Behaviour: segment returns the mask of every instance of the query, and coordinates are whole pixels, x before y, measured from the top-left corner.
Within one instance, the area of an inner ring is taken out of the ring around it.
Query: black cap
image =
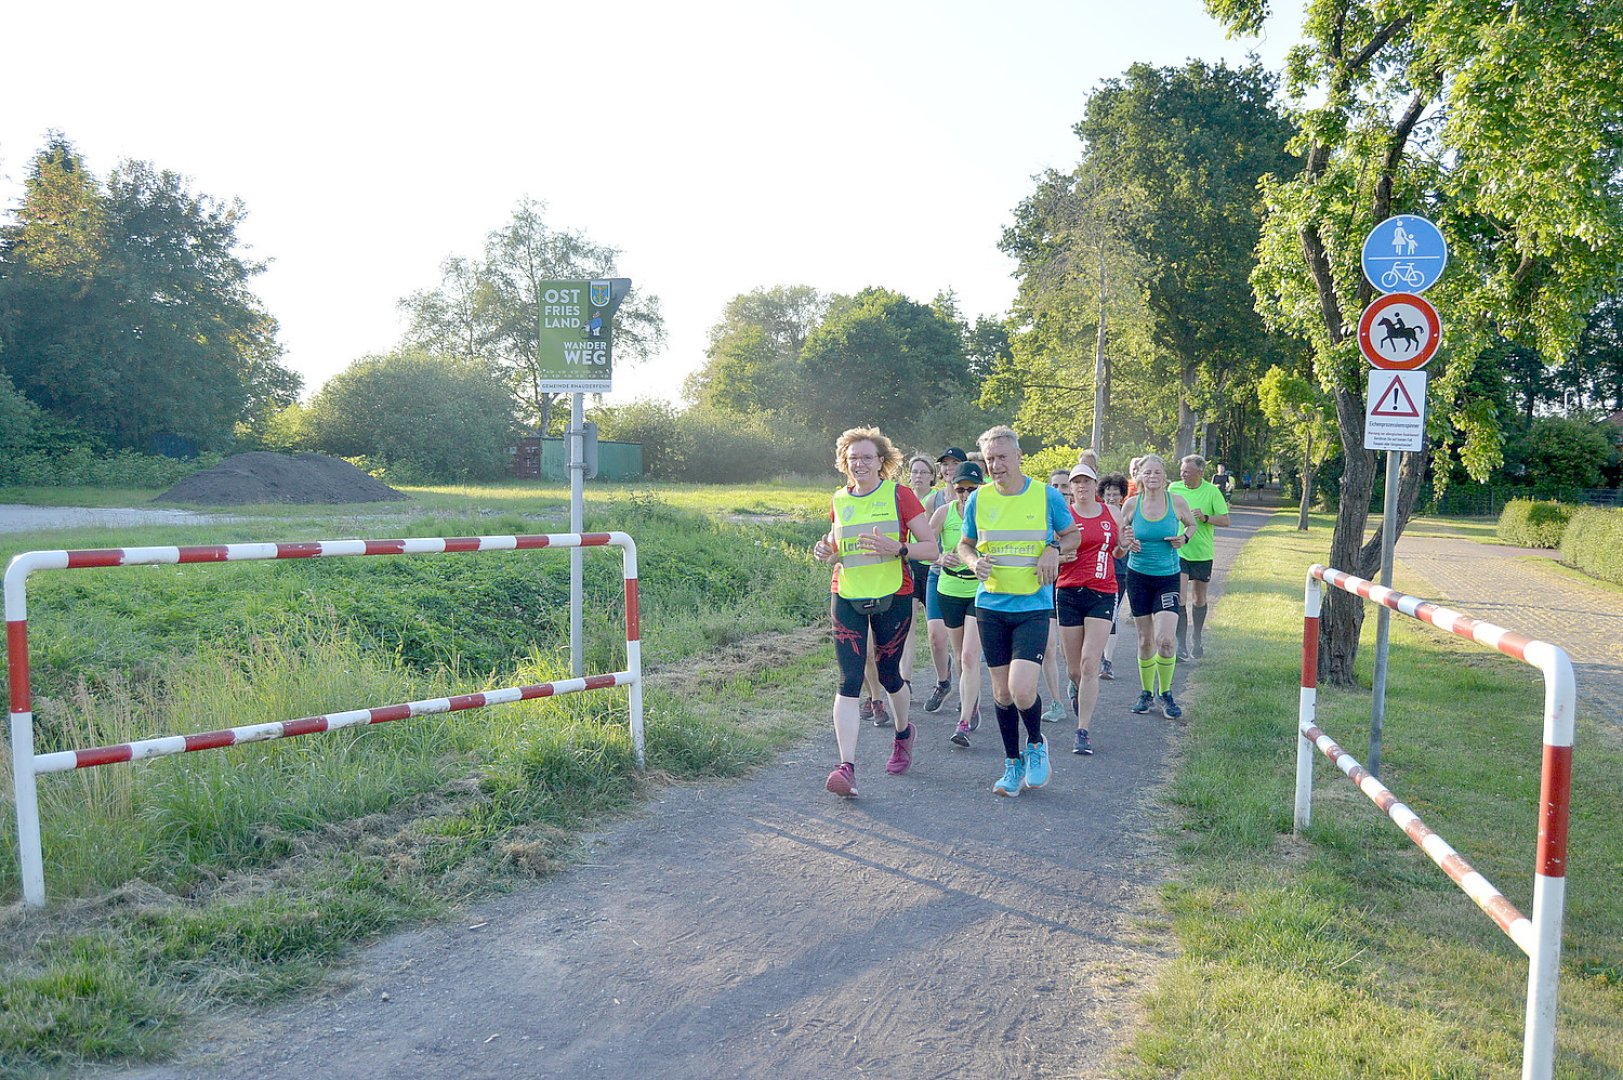
[[[968,461],[968,455],[962,449],[955,447],[951,447],[936,459],[938,462],[944,462],[948,460],[955,460],[959,462],[964,462]]]
[[[951,483],[970,482],[980,486],[985,483],[982,467],[978,463],[965,460],[958,465],[951,479]]]

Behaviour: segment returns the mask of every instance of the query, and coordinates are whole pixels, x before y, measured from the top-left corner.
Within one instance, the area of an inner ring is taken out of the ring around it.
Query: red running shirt
[[[1071,514],[1082,534],[1075,561],[1061,564],[1057,584],[1061,587],[1085,587],[1101,593],[1116,594],[1118,589],[1112,553],[1119,539],[1118,527],[1108,507],[1100,502],[1097,516],[1085,519],[1072,506]]]
[[[902,533],[903,543],[919,539],[907,528],[907,524],[926,512],[917,494],[904,484],[897,484],[897,502],[900,513],[898,519],[902,524]],[[902,564],[903,579],[901,586],[893,596],[910,596],[913,592],[913,581],[909,562],[904,560]],[[840,567],[836,564],[831,583],[831,592],[838,593]],[[831,523],[836,520],[834,507],[831,505],[829,518]]]

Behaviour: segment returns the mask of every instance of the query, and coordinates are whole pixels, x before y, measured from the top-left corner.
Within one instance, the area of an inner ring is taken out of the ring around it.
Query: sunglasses
[[[969,486],[956,486],[954,489],[955,493],[960,494],[965,494],[972,493],[977,490],[976,486],[971,485]]]

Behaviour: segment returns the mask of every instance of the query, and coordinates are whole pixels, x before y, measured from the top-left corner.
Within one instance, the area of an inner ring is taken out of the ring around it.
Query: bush
[[[192,459],[179,459],[124,450],[114,454],[98,454],[88,449],[80,448],[57,453],[39,450],[15,455],[0,455],[0,484],[13,486],[74,487],[82,486],[124,488],[167,489],[185,477],[218,464],[222,459],[220,454],[204,454]]]
[[[1623,585],[1623,509],[1606,509],[1595,507],[1581,507],[1573,513],[1560,546],[1560,561],[1591,576]]]
[[[823,475],[832,470],[833,443],[792,422],[761,415],[734,415],[698,406],[681,412],[668,402],[649,400],[594,412],[602,438],[642,444],[645,471],[651,478],[691,482],[728,483],[764,481],[797,474]]]
[[[1574,508],[1556,501],[1536,501],[1525,499],[1515,499],[1507,503],[1498,521],[1497,536],[1504,543],[1522,546],[1554,549],[1560,546]]]

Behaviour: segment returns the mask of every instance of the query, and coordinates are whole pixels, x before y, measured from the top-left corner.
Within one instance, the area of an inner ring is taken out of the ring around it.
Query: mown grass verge
[[[220,1001],[255,1002],[309,986],[353,944],[544,873],[566,856],[578,834],[633,806],[653,783],[746,772],[822,714],[827,655],[802,635],[785,648],[779,636],[816,620],[826,605],[826,574],[807,554],[818,524],[732,525],[644,498],[593,515],[587,526],[631,531],[641,547],[645,661],[655,669],[646,699],[648,773],[633,767],[623,691],[605,691],[40,778],[49,909],[7,908],[0,940],[0,1075],[32,1075],[87,1062],[150,1059],[172,1051],[186,1020]],[[565,677],[558,616],[568,559],[558,554],[336,560],[303,568],[287,564],[126,569],[40,576],[31,591],[40,751],[119,742]],[[618,557],[595,551],[587,558],[588,671],[611,670],[623,664]],[[265,539],[222,526],[219,530],[46,536],[47,547]],[[418,521],[408,534],[541,531],[523,519]],[[0,890],[17,897],[14,824],[9,804],[0,827]],[[767,685],[777,706],[739,721],[735,702]],[[742,640],[741,659],[717,664],[714,649]],[[5,555],[42,544],[9,536]]]
[[[1180,880],[1163,893],[1180,953],[1149,998],[1146,1030],[1134,1043],[1138,1075],[1188,1077],[1470,1077],[1519,1075],[1527,969],[1522,953],[1393,824],[1321,756],[1315,766],[1314,823],[1301,839],[1291,836],[1303,573],[1328,547],[1329,529],[1321,518],[1306,536],[1281,519],[1249,541],[1231,572],[1224,601],[1214,610],[1206,659],[1192,676],[1192,725],[1168,796],[1176,811]],[[1395,617],[1381,779],[1523,910],[1530,913],[1542,728],[1542,683],[1537,671],[1411,620]],[[1581,710],[1574,783],[1565,945],[1561,977],[1557,1076],[1623,1076],[1623,896],[1616,887],[1623,869],[1623,795],[1615,781],[1623,762],[1618,738]],[[1362,761],[1368,748],[1369,694],[1320,687],[1319,725]],[[1371,614],[1361,655],[1366,687],[1376,621]]]

